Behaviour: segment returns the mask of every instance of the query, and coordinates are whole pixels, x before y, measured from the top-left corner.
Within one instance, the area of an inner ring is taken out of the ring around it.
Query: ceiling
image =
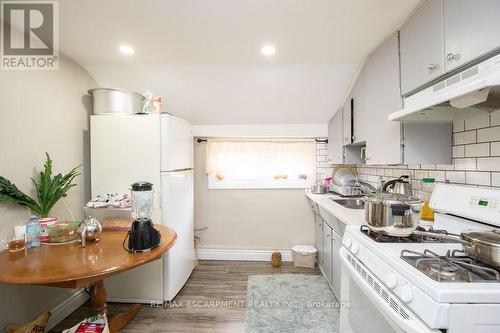
[[[60,49],[85,67],[101,86],[110,86],[136,90],[142,92],[149,90],[166,98],[166,109],[196,124],[278,123],[326,123],[340,105],[361,62],[381,42],[417,7],[421,0],[211,0],[60,0]],[[259,50],[266,43],[275,44],[276,56],[264,57]],[[134,46],[135,54],[128,57],[119,53],[118,48],[122,43]]]

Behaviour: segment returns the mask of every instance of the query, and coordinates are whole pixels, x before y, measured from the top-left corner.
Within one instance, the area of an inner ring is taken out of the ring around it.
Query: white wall
[[[195,227],[200,228],[205,226],[209,229],[196,233],[201,237],[200,248],[209,249],[254,250],[289,250],[294,244],[314,244],[314,225],[311,209],[302,189],[274,189],[208,190],[205,168],[206,143],[195,143]]]
[[[307,124],[271,124],[229,125],[197,125],[193,126],[193,135],[199,137],[226,137],[235,138],[239,137],[282,138],[301,138],[324,137],[328,136],[328,123],[318,124]]]
[[[73,61],[61,54],[59,71],[0,71],[0,174],[13,182],[22,190],[33,194],[32,186],[29,178],[35,176],[43,165],[45,152],[49,153],[53,160],[54,172],[65,172],[78,165],[84,165],[81,169],[82,175],[76,179],[77,186],[72,189],[64,200],[76,219],[82,218],[82,208],[90,193],[88,129],[89,101],[85,96],[87,90],[98,85],[85,70]],[[0,331],[9,322],[25,322],[45,311],[51,310],[54,306],[65,300],[75,290],[32,286],[16,286],[0,284]],[[16,225],[25,224],[29,215],[27,210],[18,207],[0,204],[0,237]],[[71,219],[71,214],[60,201],[53,210],[53,214],[61,219]]]

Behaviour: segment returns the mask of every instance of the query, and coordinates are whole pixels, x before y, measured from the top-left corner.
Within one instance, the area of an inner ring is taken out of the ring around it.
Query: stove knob
[[[391,273],[389,275],[388,273],[386,280],[386,284],[390,289],[394,289],[397,285],[397,279],[395,275]]]
[[[408,303],[412,300],[413,296],[413,293],[411,287],[408,285],[404,285],[401,289],[401,298],[403,302]]]
[[[352,239],[350,237],[346,236],[343,240],[343,242],[346,248],[350,248],[352,243]]]

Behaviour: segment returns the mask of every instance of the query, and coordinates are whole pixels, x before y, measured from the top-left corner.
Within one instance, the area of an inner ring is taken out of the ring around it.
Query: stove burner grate
[[[429,250],[425,250],[423,253],[407,250],[401,251],[401,258],[426,275],[439,282],[500,282],[500,272],[496,269],[470,257],[464,255],[463,251],[455,250],[452,252],[448,251],[445,256],[441,256]]]
[[[408,236],[396,236],[390,235],[382,231],[375,231],[371,229],[368,225],[363,225],[359,228],[361,232],[373,240],[377,242],[384,243],[446,243],[451,241],[441,239],[423,236],[417,235],[412,234]],[[442,234],[448,234],[447,230],[431,230],[432,232]],[[428,231],[421,227],[417,227],[416,230],[423,231]]]

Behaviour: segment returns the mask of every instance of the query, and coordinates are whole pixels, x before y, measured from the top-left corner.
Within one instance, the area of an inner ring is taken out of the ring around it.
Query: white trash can
[[[317,250],[314,246],[302,245],[294,245],[292,249],[293,260],[294,266],[298,267],[315,268],[315,259]]]

